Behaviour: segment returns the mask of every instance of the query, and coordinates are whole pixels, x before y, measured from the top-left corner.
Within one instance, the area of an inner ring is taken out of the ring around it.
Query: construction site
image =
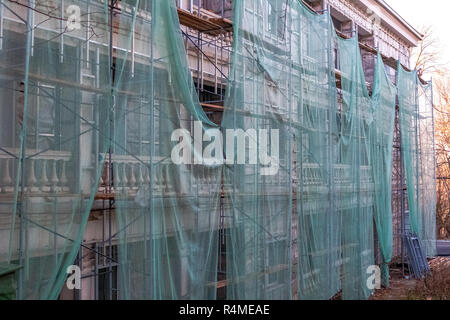
[[[430,270],[427,259],[436,256],[436,164],[434,140],[433,83],[422,80],[410,64],[410,52],[424,36],[382,0],[0,0],[0,297],[21,300],[327,300],[339,296],[345,300],[368,300],[379,286],[390,286],[390,265],[397,264],[405,275],[420,278]],[[79,269],[80,284],[70,287],[66,279]],[[380,277],[372,286],[367,282],[372,273]]]

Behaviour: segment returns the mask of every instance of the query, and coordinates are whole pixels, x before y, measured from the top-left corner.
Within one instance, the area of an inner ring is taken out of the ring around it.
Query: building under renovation
[[[1,295],[16,299],[331,299],[341,293],[343,299],[367,299],[375,289],[366,284],[374,266],[380,266],[382,285],[389,286],[389,264],[396,260],[408,267],[413,260],[407,249],[407,239],[417,237],[426,256],[435,255],[435,162],[432,84],[421,80],[410,66],[410,50],[418,45],[423,36],[382,0],[18,0],[0,0],[0,280],[11,284]],[[80,287],[67,285],[67,277],[80,269]]]

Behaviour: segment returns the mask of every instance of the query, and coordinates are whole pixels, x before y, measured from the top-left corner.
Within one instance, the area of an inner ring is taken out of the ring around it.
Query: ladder
[[[407,250],[408,254],[408,259],[410,271],[414,278],[419,279],[423,278],[426,275],[431,273],[431,271],[427,260],[424,254],[419,238],[414,234],[407,234],[405,237]]]

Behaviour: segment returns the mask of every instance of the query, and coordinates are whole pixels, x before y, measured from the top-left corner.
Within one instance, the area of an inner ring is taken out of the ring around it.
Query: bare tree
[[[436,157],[437,165],[436,169],[437,179],[437,227],[441,238],[450,238],[450,79],[440,79],[435,82],[435,87],[438,94],[435,104],[435,115],[436,113],[435,121]]]
[[[441,50],[441,44],[439,39],[434,35],[433,30],[431,26],[427,26],[422,28],[423,39],[420,42],[418,47],[412,50],[412,58],[414,69],[417,70],[420,77],[427,76],[440,76],[444,75],[445,65],[442,61]]]
[[[423,39],[419,44],[419,46],[412,51],[412,59],[414,68],[418,71],[418,75],[421,77],[433,78],[434,86],[434,100],[433,104],[435,117],[435,136],[436,158],[437,198],[437,205],[436,212],[438,236],[443,239],[450,238],[450,78],[448,75],[448,67],[441,54],[441,44],[438,38],[434,34],[431,26],[422,28]]]

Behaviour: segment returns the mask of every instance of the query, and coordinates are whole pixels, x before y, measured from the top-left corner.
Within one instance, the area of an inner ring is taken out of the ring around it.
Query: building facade
[[[43,225],[55,223],[64,225],[64,218],[60,221],[46,221],[45,214],[54,203],[48,198],[48,192],[63,199],[61,211],[69,210],[75,188],[88,195],[95,179],[99,157],[105,157],[105,166],[76,261],[82,271],[81,290],[62,289],[60,299],[114,299],[118,297],[117,282],[117,252],[119,228],[117,224],[114,197],[114,192],[125,192],[133,199],[137,199],[140,185],[149,179],[149,173],[142,168],[138,158],[125,155],[107,156],[101,137],[96,138],[89,133],[82,135],[70,147],[57,148],[71,132],[84,132],[89,130],[89,121],[95,121],[96,90],[100,91],[106,74],[108,38],[99,36],[97,32],[48,37],[49,33],[61,30],[60,22],[49,21],[36,10],[30,14],[25,6],[11,4],[12,11],[2,5],[0,12],[0,34],[16,33],[23,36],[23,21],[32,16],[33,22],[32,42],[49,41],[62,59],[74,59],[78,61],[70,72],[75,74],[76,82],[70,85],[83,91],[81,95],[72,95],[64,89],[68,84],[41,77],[39,68],[33,75],[36,85],[31,88],[35,117],[30,126],[27,143],[36,146],[29,150],[29,160],[26,165],[26,198],[23,205],[32,208],[32,213],[41,219]],[[231,0],[177,0],[179,18],[187,54],[187,60],[200,101],[209,118],[217,124],[221,121],[231,62],[233,17]],[[320,14],[329,10],[336,30],[344,36],[358,35],[367,85],[371,88],[376,57],[373,50],[379,50],[385,59],[387,73],[395,84],[397,60],[406,68],[410,68],[410,50],[418,45],[422,35],[382,0],[318,0],[305,3]],[[0,223],[0,239],[8,238],[10,223],[9,215],[17,204],[15,190],[17,163],[14,156],[20,154],[18,119],[23,118],[24,84],[19,76],[2,71],[2,104],[0,121],[2,132],[9,132],[0,136],[0,212],[2,216]],[[401,236],[405,227],[406,197],[400,151],[399,129],[397,124],[394,145],[393,192],[394,234],[394,256],[402,256]],[[144,48],[149,38],[145,36],[132,38],[132,63],[144,65],[145,57],[151,54]],[[217,254],[219,260],[217,289],[219,298],[225,296],[225,245],[222,239]],[[69,113],[55,114],[54,106],[62,104],[80,104],[85,121],[76,121]],[[195,184],[205,195],[216,184],[213,176],[200,175]],[[124,144],[136,150],[136,154],[143,155],[149,143],[136,135],[136,141],[124,140]],[[228,204],[224,200],[219,224],[214,226],[222,238],[228,227],[226,216]],[[58,241],[50,233],[34,243],[35,249],[57,246]],[[183,266],[184,256],[174,256],[175,261],[179,261],[179,287],[187,286],[187,271]],[[115,44],[114,54],[128,49],[118,34],[113,32],[112,40]],[[9,248],[6,240],[0,243],[0,257],[7,256]],[[125,120],[129,130],[135,130],[135,114]],[[314,178],[314,168],[310,168],[304,178],[304,185]],[[119,2],[116,6],[117,20],[127,9]],[[162,195],[167,188],[161,175],[159,191]],[[130,106],[149,102],[130,98]],[[102,24],[91,21],[94,29],[102,30]],[[258,19],[270,19],[275,9]],[[143,7],[140,15],[145,18],[147,8]],[[84,179],[77,178],[77,173],[83,172]],[[209,208],[201,207],[202,212],[208,212]],[[71,4],[65,2],[64,9]],[[19,37],[18,42],[27,40]],[[278,188],[275,180],[273,187]]]

